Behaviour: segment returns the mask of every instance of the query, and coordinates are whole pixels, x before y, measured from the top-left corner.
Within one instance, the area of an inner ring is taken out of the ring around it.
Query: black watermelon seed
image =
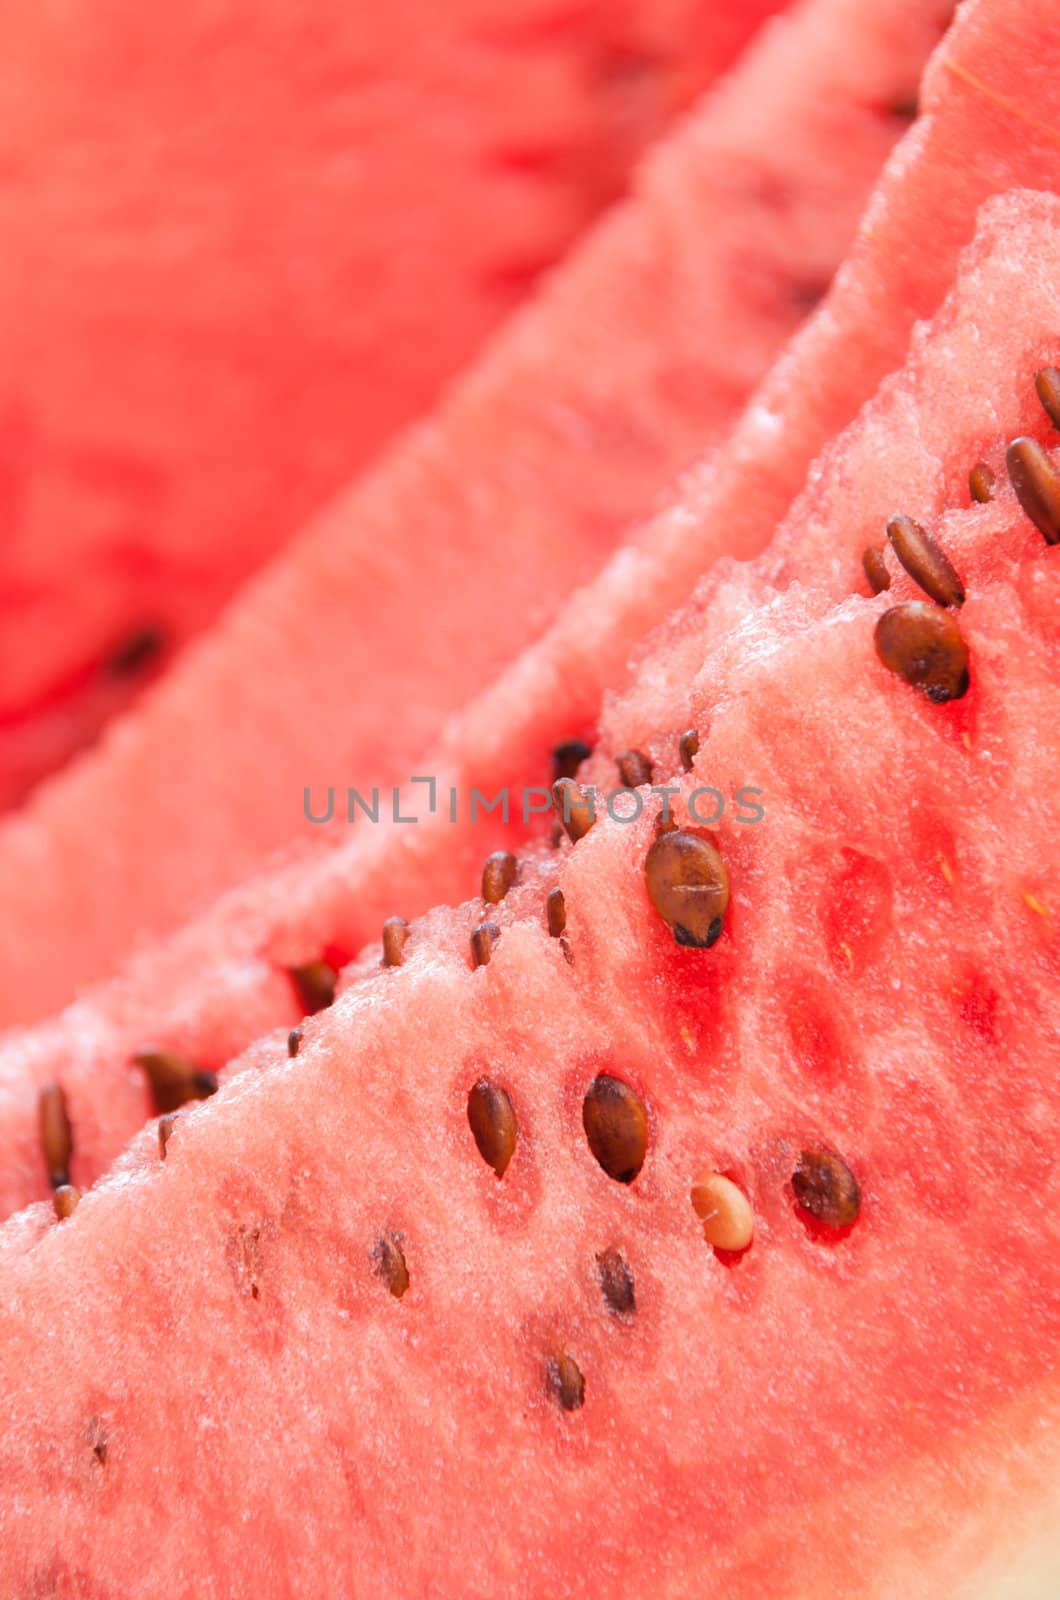
[[[968,651],[956,621],[951,614],[925,602],[909,601],[885,611],[875,626],[875,644],[878,656],[884,666],[936,703],[943,703],[963,697],[968,687]]]
[[[488,904],[498,904],[504,899],[508,891],[515,883],[518,871],[518,864],[514,855],[506,851],[496,851],[488,857],[483,870],[481,890],[483,900]]]
[[[167,1147],[177,1120],[178,1114],[174,1112],[166,1115],[161,1118],[158,1125],[158,1134],[160,1158],[165,1161],[167,1153]]]
[[[578,1410],[584,1404],[585,1392],[585,1380],[577,1363],[566,1351],[560,1351],[548,1363],[547,1381],[549,1389],[564,1411],[571,1412]]]
[[[931,599],[943,607],[963,605],[965,597],[964,589],[956,572],[931,535],[919,524],[907,516],[899,515],[891,519],[887,527],[888,538],[903,568]]]
[[[571,739],[558,744],[552,751],[552,770],[553,782],[563,778],[574,778],[579,768],[584,761],[588,760],[592,753],[592,747],[581,739]]]
[[[1060,542],[1060,475],[1050,455],[1032,438],[1018,438],[1009,445],[1006,456],[1009,477],[1024,512],[1050,545]]]
[[[971,497],[976,503],[988,503],[994,499],[996,481],[994,473],[986,463],[980,461],[971,470],[969,474],[969,489]]]
[[[887,591],[891,585],[891,578],[882,548],[870,546],[863,552],[862,563],[864,572],[874,595]]]
[[[566,931],[566,916],[565,897],[563,891],[558,887],[554,887],[549,893],[547,899],[547,912],[548,930],[551,937],[558,938]]]
[[[114,648],[106,662],[106,672],[116,679],[126,679],[140,674],[155,663],[166,647],[166,634],[158,624],[147,624],[134,629]]]
[[[72,1130],[65,1095],[60,1085],[54,1083],[41,1088],[38,1100],[38,1115],[40,1142],[46,1171],[52,1188],[57,1189],[69,1184],[69,1170],[73,1147]]]
[[[651,784],[654,770],[652,762],[639,750],[628,750],[618,755],[616,763],[621,781],[624,787],[634,789]]]
[[[372,1249],[372,1259],[377,1273],[394,1298],[401,1299],[409,1286],[409,1275],[405,1255],[398,1235],[391,1233],[379,1237]]]
[[[654,907],[671,929],[677,943],[688,947],[709,949],[720,936],[730,896],[729,877],[720,853],[710,841],[696,834],[677,828],[659,834],[646,855],[645,868],[648,893]]]
[[[175,1051],[153,1046],[136,1052],[131,1060],[144,1072],[151,1088],[156,1110],[162,1113],[176,1110],[191,1101],[205,1099],[216,1093],[218,1085],[216,1075],[200,1069],[192,1060]]]
[[[303,1035],[301,1027],[296,1027],[289,1032],[287,1042],[287,1052],[290,1059],[297,1057],[301,1044]]]
[[[570,778],[562,778],[552,785],[553,806],[571,841],[577,843],[589,832],[596,820],[594,794]]]
[[[507,1091],[486,1077],[482,1077],[472,1087],[468,1096],[467,1111],[468,1121],[478,1149],[483,1159],[494,1171],[499,1179],[503,1177],[515,1152],[517,1140],[517,1122],[511,1099]]]
[[[383,926],[383,965],[387,967],[397,967],[403,965],[405,958],[404,951],[409,935],[409,926],[405,919],[395,916],[388,919]]]
[[[470,938],[472,963],[474,969],[488,965],[492,957],[493,947],[500,937],[500,929],[494,924],[485,922],[478,925],[473,931]]]
[[[627,1317],[632,1316],[636,1309],[634,1277],[631,1268],[617,1249],[607,1249],[596,1256],[596,1263],[601,1290],[608,1308],[617,1315]]]
[[[64,1220],[71,1216],[78,1206],[81,1196],[81,1191],[77,1186],[65,1184],[56,1188],[53,1197],[54,1210],[58,1220]]]
[[[337,974],[334,968],[322,958],[288,970],[300,1003],[306,1015],[313,1015],[331,1006],[336,998]]]
[[[854,1224],[860,1212],[861,1196],[858,1182],[844,1160],[833,1151],[823,1147],[802,1150],[792,1178],[792,1186],[799,1205],[828,1228],[837,1230]]]
[[[583,1125],[591,1152],[605,1173],[617,1182],[629,1184],[638,1176],[646,1157],[649,1127],[647,1111],[642,1100],[629,1084],[609,1074],[599,1074],[590,1084],[583,1101]]]
[[[700,747],[700,734],[696,728],[690,728],[681,735],[679,742],[679,753],[683,769],[686,773],[692,771],[695,759]]]
[[[1045,366],[1035,374],[1035,386],[1038,397],[1046,414],[1055,427],[1060,429],[1060,371],[1054,366]]]

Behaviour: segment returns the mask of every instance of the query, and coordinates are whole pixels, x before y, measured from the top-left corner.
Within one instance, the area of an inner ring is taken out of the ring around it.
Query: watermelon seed
[[[712,1170],[699,1175],[692,1185],[691,1198],[693,1207],[702,1224],[704,1238],[715,1249],[727,1252],[743,1252],[751,1245],[754,1231],[754,1216],[751,1204],[741,1188],[724,1174]]]
[[[405,963],[404,949],[409,936],[409,927],[405,919],[395,916],[386,920],[383,926],[383,965],[387,967],[398,967]]]
[[[1006,460],[1009,477],[1024,512],[1050,545],[1060,542],[1060,474],[1048,453],[1032,438],[1017,438],[1007,447]]]
[[[720,854],[709,840],[681,828],[661,833],[649,849],[645,863],[648,894],[655,909],[671,929],[676,942],[681,946],[710,949],[720,935],[730,896],[728,873]]]
[[[969,476],[969,489],[973,501],[980,503],[988,503],[994,499],[996,481],[994,473],[986,463],[980,461],[971,470]]]
[[[329,963],[321,959],[288,970],[305,1014],[312,1015],[330,1007],[336,998],[337,973]]]
[[[144,1072],[150,1084],[157,1112],[174,1111],[190,1101],[205,1099],[216,1093],[218,1085],[215,1073],[202,1070],[186,1056],[168,1049],[151,1047],[135,1052],[132,1062]]]
[[[595,1256],[600,1285],[604,1299],[609,1309],[618,1316],[629,1317],[636,1313],[635,1288],[632,1270],[618,1250],[608,1249]]]
[[[577,1363],[567,1352],[561,1351],[550,1360],[548,1366],[548,1386],[564,1411],[571,1412],[580,1409],[584,1402],[585,1394],[585,1380]]]
[[[904,95],[901,95],[892,102],[889,108],[891,116],[900,121],[913,121],[919,116],[919,93],[914,90]]]
[[[108,1436],[101,1417],[95,1415],[90,1419],[87,1430],[89,1443],[95,1458],[101,1467],[106,1465],[108,1453]]]
[[[373,1246],[372,1257],[377,1273],[394,1298],[401,1299],[409,1286],[409,1276],[406,1260],[399,1235],[390,1233],[380,1237]]]
[[[884,666],[924,693],[935,703],[943,703],[962,697],[968,689],[968,651],[956,621],[952,615],[924,602],[910,600],[885,611],[875,626],[875,643],[877,654]]]
[[[76,1185],[64,1184],[56,1188],[53,1197],[54,1208],[57,1219],[64,1220],[70,1217],[78,1206],[81,1196],[81,1191]]]
[[[629,750],[617,755],[616,763],[622,784],[625,788],[635,789],[651,783],[654,769],[651,761],[639,750]]]
[[[627,1082],[607,1074],[595,1076],[585,1095],[583,1105],[583,1127],[592,1153],[605,1173],[617,1182],[631,1184],[642,1168],[646,1156],[648,1135],[648,1116],[643,1101]]]
[[[585,788],[569,778],[561,778],[552,785],[553,805],[572,842],[577,843],[585,836],[595,823],[594,791]]]
[[[489,964],[494,946],[500,937],[500,929],[494,924],[484,921],[473,930],[470,941],[473,968],[478,968]]]
[[[690,728],[681,735],[679,742],[679,753],[683,769],[686,773],[692,771],[695,759],[700,747],[700,738],[699,731],[695,728]]]
[[[857,1219],[860,1211],[861,1197],[859,1185],[851,1170],[839,1155],[823,1147],[802,1150],[792,1178],[792,1186],[799,1205],[826,1227],[836,1230],[851,1226]]]
[[[488,904],[498,904],[504,899],[508,891],[516,881],[518,866],[515,856],[508,851],[495,851],[488,857],[483,870],[481,887],[483,900]]]
[[[294,1059],[298,1055],[302,1040],[302,1030],[299,1026],[289,1032],[287,1040],[287,1051],[289,1059]]]
[[[158,1135],[160,1155],[162,1160],[166,1160],[167,1147],[177,1119],[177,1113],[169,1113],[161,1118],[158,1125]]]
[[[146,624],[131,631],[112,651],[106,663],[106,671],[112,678],[125,679],[141,674],[158,659],[165,647],[166,637],[164,630],[158,624]]]
[[[514,1155],[517,1139],[517,1123],[511,1099],[507,1091],[486,1077],[482,1077],[472,1087],[468,1095],[467,1112],[469,1124],[478,1149],[483,1159],[494,1171],[499,1179],[503,1177]]]
[[[552,766],[553,782],[563,778],[574,778],[581,764],[592,755],[592,747],[580,739],[571,739],[558,744],[552,751]]]
[[[882,548],[870,546],[863,552],[862,563],[864,572],[874,596],[886,591],[891,587],[891,579]]]
[[[565,897],[561,888],[555,886],[549,893],[546,901],[548,930],[551,937],[558,938],[566,931],[566,916]]]
[[[1046,414],[1056,428],[1060,430],[1060,371],[1054,366],[1046,366],[1038,371],[1035,376],[1035,388],[1039,399]]]
[[[965,594],[957,573],[930,534],[919,524],[906,515],[896,515],[887,525],[888,538],[903,568],[928,596],[942,606],[961,606],[964,602]]]
[[[69,1184],[69,1169],[73,1145],[71,1124],[64,1092],[59,1084],[53,1083],[41,1089],[38,1101],[39,1136],[46,1170],[52,1188],[57,1189]]]

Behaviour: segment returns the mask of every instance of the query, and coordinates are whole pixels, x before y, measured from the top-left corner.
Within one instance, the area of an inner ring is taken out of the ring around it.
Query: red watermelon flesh
[[[61,7],[14,7],[0,30],[5,76],[0,91],[0,229],[5,243],[0,273],[0,497],[0,806],[84,741],[140,684],[150,666],[213,618],[241,580],[415,414],[621,187],[636,153],[729,61],[779,0],[568,0],[455,0],[375,5],[338,0],[144,8],[127,0],[76,0]]]
[[[68,999],[76,986],[116,968],[138,935],[163,933],[259,865],[266,853],[307,835],[301,799],[305,784],[400,782],[434,743],[445,721],[552,618],[568,591],[596,571],[627,525],[656,505],[669,479],[719,439],[781,343],[842,257],[869,187],[900,126],[892,105],[908,93],[938,32],[939,1],[811,0],[768,32],[746,63],[643,173],[636,195],[426,426],[336,508],[230,614],[217,632],[97,754],[47,790],[0,834],[0,1022],[29,1021]]]
[[[972,687],[963,699],[935,706],[878,662],[872,630],[893,598],[770,590],[763,570],[743,572],[745,619],[720,646],[694,607],[682,626],[702,641],[692,703],[710,722],[681,806],[705,774],[727,794],[755,768],[765,779],[765,821],[715,830],[733,888],[721,938],[710,950],[681,948],[649,902],[644,873],[655,825],[600,821],[577,846],[527,853],[520,882],[491,913],[502,930],[488,965],[470,970],[467,937],[484,907],[438,908],[414,926],[402,967],[384,972],[367,952],[334,1007],[306,1024],[297,1060],[266,1040],[210,1103],[181,1113],[162,1158],[151,1128],[63,1224],[38,1205],[0,1231],[5,1289],[0,1321],[9,1424],[0,1437],[0,1540],[13,1593],[194,1595],[725,1595],[730,1600],[1051,1595],[1060,1576],[1057,1511],[1060,1173],[1052,1149],[1060,1107],[1058,946],[1044,894],[1058,894],[1060,563],[1004,486],[991,506],[952,500],[938,534],[963,580]],[[1025,356],[1057,322],[1060,200],[1019,196],[994,208],[937,329],[818,468],[819,515],[836,531],[866,514],[853,471],[886,416],[894,492],[906,503],[904,465],[924,436],[958,476],[939,420],[958,380],[991,455],[1024,420]],[[754,1206],[754,1242],[739,1256],[709,1248],[690,1196],[702,1171],[725,1173]],[[796,1203],[797,1176],[823,1147],[859,1187],[853,1219],[834,1229]],[[622,1084],[623,1131],[642,1163],[627,1183],[594,1157],[585,1131],[604,1074]],[[469,1127],[468,1098],[481,1079],[509,1098],[515,1149],[499,1179]],[[545,894],[564,892],[567,948],[546,932]]]

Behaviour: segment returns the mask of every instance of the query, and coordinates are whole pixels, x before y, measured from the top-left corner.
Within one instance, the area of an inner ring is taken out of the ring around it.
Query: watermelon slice
[[[687,100],[724,68],[778,0],[570,0],[400,0],[388,6],[320,0],[145,8],[128,0],[11,8],[2,26],[0,261],[0,499],[0,806],[80,744],[176,645],[211,619],[241,580],[411,418],[622,185],[634,157]]]
[[[968,505],[966,443],[998,467],[1016,427],[1050,439],[1028,357],[1055,356],[1060,294],[1060,200],[1020,194],[990,207],[953,297],[853,428],[823,455],[783,539],[816,522],[838,556],[833,580],[776,591],[768,561],[731,575],[733,628],[716,648],[713,614],[691,605],[657,655],[670,695],[645,682],[669,739],[692,704],[702,734],[694,773],[683,777],[677,834],[602,816],[577,845],[525,854],[517,883],[490,912],[501,932],[488,964],[471,969],[467,939],[484,906],[437,909],[414,926],[397,969],[367,953],[333,1006],[304,1024],[295,1062],[278,1036],[262,1043],[209,1104],[180,1112],[163,1151],[152,1128],[64,1222],[40,1204],[0,1229],[4,1382],[11,1422],[0,1437],[0,1531],[13,1593],[232,1594],[659,1595],[748,1597],[1051,1595],[1060,1581],[1059,1171],[1057,1167],[1060,837],[1060,561],[998,473],[994,501]],[[971,660],[968,693],[938,705],[880,663],[873,632],[904,591],[868,596],[855,551],[897,507],[926,518],[967,593],[957,621]],[[713,948],[687,948],[666,925],[689,880],[673,863],[680,850],[723,860],[732,890]],[[686,825],[693,789],[707,779],[727,795],[764,767],[766,818],[755,826],[725,816],[709,840]],[[557,887],[565,898],[564,940],[549,933],[545,903]],[[738,1250],[710,1244],[721,1219],[737,1228]],[[891,472],[859,475],[885,443]]]
[[[912,85],[939,30],[938,0],[813,0],[768,32],[751,58],[644,173],[637,195],[426,427],[298,546],[101,752],[48,790],[0,835],[0,1022],[31,1020],[68,998],[75,986],[116,968],[139,933],[161,933],[258,866],[266,853],[307,835],[302,788],[345,777],[364,788],[403,780],[455,710],[548,622],[568,590],[595,572],[627,523],[655,506],[669,478],[721,437],[739,405],[843,255],[868,188],[901,123],[891,107]],[[93,845],[103,817],[108,849]]]

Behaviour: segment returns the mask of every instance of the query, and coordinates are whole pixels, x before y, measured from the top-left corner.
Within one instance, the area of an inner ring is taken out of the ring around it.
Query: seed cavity
[[[965,593],[957,573],[928,531],[908,516],[898,514],[889,521],[887,528],[888,538],[902,566],[913,580],[940,606],[959,606],[964,603]]]
[[[637,1093],[628,1083],[609,1074],[599,1074],[590,1084],[583,1101],[583,1126],[591,1152],[605,1173],[616,1182],[631,1184],[639,1173],[646,1157],[649,1127],[646,1107]]]
[[[475,969],[490,964],[494,946],[500,937],[500,929],[495,924],[484,922],[474,928],[470,938],[472,965]]]
[[[149,1082],[157,1112],[164,1113],[177,1110],[188,1102],[208,1098],[217,1092],[218,1082],[215,1073],[201,1070],[193,1060],[175,1051],[154,1046],[138,1050],[132,1058],[134,1064],[144,1072]]]
[[[1036,392],[1046,414],[1056,428],[1060,430],[1060,371],[1054,366],[1045,366],[1037,372],[1034,379]]]
[[[483,1159],[494,1171],[499,1179],[503,1177],[513,1157],[517,1141],[517,1122],[511,1099],[507,1091],[484,1075],[472,1087],[468,1096],[467,1112],[469,1124],[478,1149]]]
[[[631,1268],[618,1250],[611,1248],[596,1255],[597,1272],[603,1297],[610,1311],[620,1317],[632,1317],[636,1309],[634,1277]]]
[[[394,1298],[401,1299],[409,1286],[409,1274],[400,1236],[394,1233],[382,1235],[375,1243],[371,1253],[376,1272]]]
[[[677,943],[681,946],[710,949],[720,936],[730,897],[729,877],[720,853],[708,839],[679,828],[659,834],[647,853],[645,864],[647,890],[653,906],[670,928]]]
[[[558,938],[565,932],[567,919],[564,892],[558,887],[554,887],[548,894],[546,905],[548,930],[551,937]]]
[[[482,898],[488,904],[500,904],[516,881],[518,870],[518,864],[514,855],[506,851],[496,851],[488,857],[483,870],[482,879]]]
[[[51,1083],[42,1088],[38,1100],[38,1117],[40,1142],[45,1166],[51,1186],[55,1190],[69,1184],[69,1171],[73,1145],[72,1129],[64,1091],[58,1083]]]
[[[388,967],[398,967],[404,964],[405,958],[404,950],[409,936],[409,927],[406,920],[397,915],[386,920],[383,926],[382,936],[383,940],[383,966]]]
[[[957,623],[952,615],[925,602],[912,601],[902,603],[884,612],[877,622],[874,635],[877,654],[882,664],[937,704],[961,698],[968,690],[968,650]]]
[[[887,591],[891,585],[891,579],[882,548],[870,546],[863,552],[862,563],[864,572],[874,595]]]
[[[306,1015],[313,1015],[331,1006],[335,1000],[337,983],[337,972],[327,961],[320,959],[289,970],[298,998]]]
[[[1050,545],[1060,542],[1060,475],[1051,457],[1034,439],[1024,437],[1015,439],[1009,446],[1006,455],[1007,470],[1022,509]]]
[[[113,649],[106,663],[106,670],[109,676],[120,680],[139,675],[156,662],[166,646],[166,634],[158,624],[147,624],[134,629]]]
[[[699,1175],[693,1183],[691,1191],[692,1206],[702,1223],[704,1238],[715,1249],[732,1252],[742,1252],[750,1246],[754,1232],[754,1214],[749,1200],[741,1188],[723,1173],[708,1171]]]
[[[56,1188],[53,1197],[54,1210],[58,1220],[65,1220],[73,1214],[79,1203],[82,1194],[78,1187],[70,1184],[63,1184]]]
[[[570,739],[555,746],[552,753],[552,770],[553,782],[566,778],[574,778],[579,768],[592,754],[592,747],[581,739]]]
[[[585,1392],[585,1379],[577,1363],[567,1351],[560,1351],[549,1360],[547,1371],[548,1388],[563,1410],[569,1412],[577,1411],[584,1404]]]
[[[690,728],[683,733],[679,740],[679,753],[683,769],[686,773],[692,771],[695,759],[700,749],[700,734],[696,728]]]
[[[988,503],[994,499],[995,495],[996,477],[990,467],[985,462],[979,462],[971,470],[969,474],[969,489],[972,500],[983,504]]]
[[[160,1158],[165,1161],[167,1153],[167,1147],[177,1120],[177,1113],[169,1113],[161,1118],[158,1124],[158,1135]]]
[[[289,1059],[294,1059],[298,1055],[303,1037],[301,1027],[296,1027],[289,1032],[287,1042],[287,1051]]]
[[[578,785],[573,779],[563,778],[556,781],[552,787],[553,806],[571,841],[577,844],[588,832],[596,822],[594,790]]]
[[[625,788],[635,789],[652,783],[654,769],[653,764],[643,753],[637,750],[628,750],[617,756],[616,763],[622,784]]]
[[[850,1168],[837,1153],[824,1147],[813,1147],[802,1151],[792,1177],[792,1186],[799,1205],[826,1227],[837,1230],[850,1226],[858,1219],[861,1203],[860,1187]]]

